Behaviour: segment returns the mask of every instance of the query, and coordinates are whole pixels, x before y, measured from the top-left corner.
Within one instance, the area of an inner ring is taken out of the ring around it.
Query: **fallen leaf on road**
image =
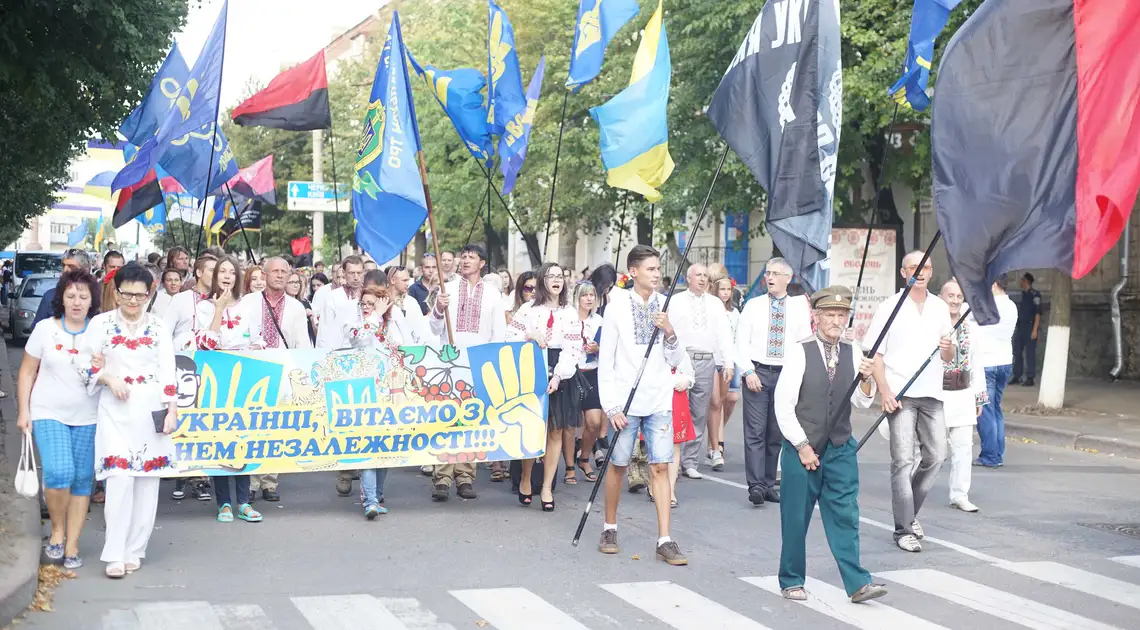
[[[480,627],[487,627],[490,623],[485,620],[481,619],[476,621],[476,625]]]
[[[640,560],[639,555],[635,554],[632,556],[632,560]]]
[[[30,607],[34,610],[44,612],[52,612],[52,602],[54,591],[63,580],[76,578],[76,572],[64,569],[57,565],[44,565],[39,568],[37,589]]]

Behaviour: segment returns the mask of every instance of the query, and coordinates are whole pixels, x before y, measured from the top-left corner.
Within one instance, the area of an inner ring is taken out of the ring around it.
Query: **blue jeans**
[[[217,505],[221,507],[229,503],[235,512],[244,504],[249,503],[250,493],[250,475],[236,475],[232,476],[213,476],[214,493]],[[230,494],[230,479],[233,479],[234,495]],[[236,502],[232,500],[236,494]]]
[[[1001,464],[1005,448],[1005,436],[1004,417],[1001,406],[1004,390],[1008,383],[1011,373],[1011,365],[984,368],[985,372],[989,404],[982,407],[982,411],[977,424],[981,445],[978,461],[986,466],[995,466]]]
[[[665,464],[672,463],[674,458],[673,428],[672,413],[668,411],[655,413],[649,416],[626,415],[628,424],[620,433],[612,448],[611,463],[619,467],[629,466],[637,439],[640,431],[644,439],[648,453],[648,464]]]
[[[387,467],[378,469],[366,469],[361,471],[361,497],[363,505],[366,507],[370,505],[378,505],[382,502],[384,493],[384,488],[388,471]]]

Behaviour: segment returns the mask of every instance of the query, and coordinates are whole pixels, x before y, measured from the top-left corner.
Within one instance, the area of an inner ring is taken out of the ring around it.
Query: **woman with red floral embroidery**
[[[52,301],[53,317],[39,321],[28,340],[19,370],[17,426],[24,431],[31,431],[40,455],[43,471],[44,496],[51,522],[51,534],[44,547],[45,557],[54,562],[62,561],[65,568],[76,569],[83,565],[78,553],[79,539],[86,517],[93,482],[96,409],[97,400],[86,391],[85,372],[91,358],[85,343],[90,319],[98,313],[98,281],[87,271],[75,270],[63,273]]]
[[[214,269],[209,298],[198,303],[195,321],[204,327],[193,331],[198,350],[222,350],[237,351],[262,349],[265,343],[258,337],[250,335],[250,318],[240,305],[243,292],[243,287],[237,261],[233,257],[227,256],[219,259]],[[233,523],[235,515],[230,490],[230,480],[232,477],[237,508],[236,517],[247,522],[261,522],[264,517],[250,505],[250,475],[235,475],[231,477],[214,476],[215,491],[214,495],[219,509],[217,519],[218,523]]]
[[[175,471],[173,444],[170,435],[177,426],[175,371],[175,355],[171,338],[160,318],[144,311],[155,283],[150,273],[140,264],[132,262],[119,269],[113,279],[119,308],[94,317],[89,324],[86,345],[93,359],[86,372],[87,389],[99,397],[95,441],[95,466],[97,479],[105,480],[106,503],[105,508],[106,534],[101,559],[106,563],[105,574],[112,578],[120,578],[140,568],[154,525],[161,477]]]
[[[404,336],[398,325],[392,320],[391,313],[392,301],[387,288],[373,285],[366,287],[362,290],[358,308],[358,317],[353,321],[345,323],[345,335],[349,340],[352,347],[358,349],[373,349],[386,348],[393,353],[404,341]],[[387,514],[389,510],[384,505],[384,491],[388,468],[361,470],[361,494],[365,517],[371,521],[381,514]]]

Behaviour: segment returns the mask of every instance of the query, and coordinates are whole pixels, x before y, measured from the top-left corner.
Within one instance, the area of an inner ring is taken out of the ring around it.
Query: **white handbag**
[[[37,499],[39,492],[39,486],[38,471],[36,466],[33,443],[33,439],[29,430],[23,433],[21,455],[15,477],[15,488],[18,494],[28,499]]]

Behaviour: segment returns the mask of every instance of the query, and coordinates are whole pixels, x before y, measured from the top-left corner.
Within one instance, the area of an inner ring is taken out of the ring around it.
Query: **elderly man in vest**
[[[785,599],[806,601],[806,534],[815,507],[818,502],[827,540],[840,572],[846,592],[855,604],[886,595],[886,587],[873,583],[870,574],[860,565],[857,442],[852,436],[850,417],[852,404],[865,408],[871,405],[876,388],[872,376],[874,361],[865,358],[842,338],[852,305],[852,292],[844,286],[834,286],[816,292],[811,298],[816,334],[789,346],[775,393],[775,413],[784,438],[782,453],[782,501],[780,505],[782,538],[779,581]],[[855,378],[861,380],[849,402],[843,398]]]

